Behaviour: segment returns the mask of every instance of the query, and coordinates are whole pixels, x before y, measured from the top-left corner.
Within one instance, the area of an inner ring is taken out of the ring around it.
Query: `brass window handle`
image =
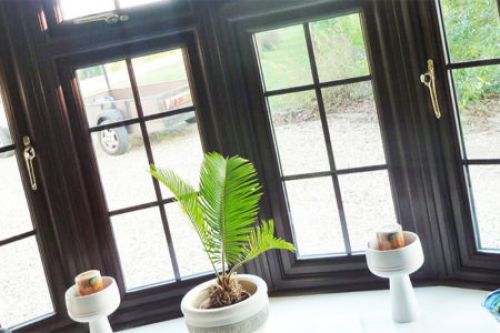
[[[35,170],[33,162],[36,156],[36,152],[34,148],[31,144],[31,140],[28,136],[24,136],[23,138],[23,142],[24,148],[23,155],[26,165],[30,180],[30,184],[33,191],[36,191],[38,188]]]
[[[125,22],[129,20],[129,16],[127,15],[120,15],[116,13],[112,12],[110,12],[106,13],[94,14],[74,19],[73,22],[76,24],[81,24],[93,22],[103,21],[109,24],[114,24],[120,22]]]
[[[441,118],[441,113],[437,96],[436,82],[435,75],[433,60],[428,58],[427,65],[428,71],[420,75],[420,80],[429,90],[432,105],[436,118],[439,119]]]

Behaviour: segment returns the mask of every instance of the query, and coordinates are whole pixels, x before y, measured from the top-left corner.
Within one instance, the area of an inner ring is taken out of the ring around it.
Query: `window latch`
[[[28,136],[24,136],[23,138],[23,142],[24,148],[23,155],[26,165],[30,180],[31,189],[35,192],[38,188],[35,170],[33,162],[36,156],[36,153],[34,147],[32,146],[30,138]]]
[[[435,77],[434,64],[432,59],[427,59],[427,65],[428,71],[420,75],[420,81],[428,88],[434,113],[437,119],[441,119],[441,113],[437,96],[436,81]]]
[[[93,22],[103,21],[109,24],[114,24],[120,22],[125,22],[129,20],[129,16],[128,15],[118,14],[113,12],[109,12],[107,13],[103,13],[90,15],[74,19],[73,22],[76,24],[83,24]]]

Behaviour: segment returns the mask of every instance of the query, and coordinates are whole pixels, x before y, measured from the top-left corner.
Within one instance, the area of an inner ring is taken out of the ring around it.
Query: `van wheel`
[[[12,140],[9,133],[8,129],[4,128],[0,128],[0,148],[6,146],[7,146],[12,144]],[[14,155],[15,151],[13,150],[1,153],[0,154],[0,158],[6,158],[11,156]]]
[[[98,133],[99,137],[98,137],[101,148],[109,155],[121,155],[125,153],[129,150],[128,134],[125,126],[102,130]],[[104,125],[112,123],[111,121],[105,120],[98,125]]]

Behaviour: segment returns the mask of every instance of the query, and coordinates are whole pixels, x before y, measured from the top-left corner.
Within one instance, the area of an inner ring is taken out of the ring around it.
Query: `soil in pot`
[[[247,299],[256,292],[256,286],[250,282],[244,281],[238,281],[237,278],[231,278],[223,277],[221,281],[223,283],[218,283],[208,288],[206,292],[207,296],[199,305],[199,309],[213,309],[236,304]]]

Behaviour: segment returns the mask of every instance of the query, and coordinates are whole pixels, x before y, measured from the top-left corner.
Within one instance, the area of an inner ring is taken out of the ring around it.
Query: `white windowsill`
[[[389,290],[292,296],[271,298],[271,311],[267,331],[271,333],[324,333],[332,332],[345,333],[492,333],[500,333],[500,326],[486,310],[481,307],[481,302],[488,293],[484,291],[447,287],[422,287],[416,289],[416,295],[422,311],[422,316],[417,322],[406,324],[396,324],[392,322],[391,317]],[[144,333],[187,332],[183,319],[181,318],[124,331],[122,333]]]

